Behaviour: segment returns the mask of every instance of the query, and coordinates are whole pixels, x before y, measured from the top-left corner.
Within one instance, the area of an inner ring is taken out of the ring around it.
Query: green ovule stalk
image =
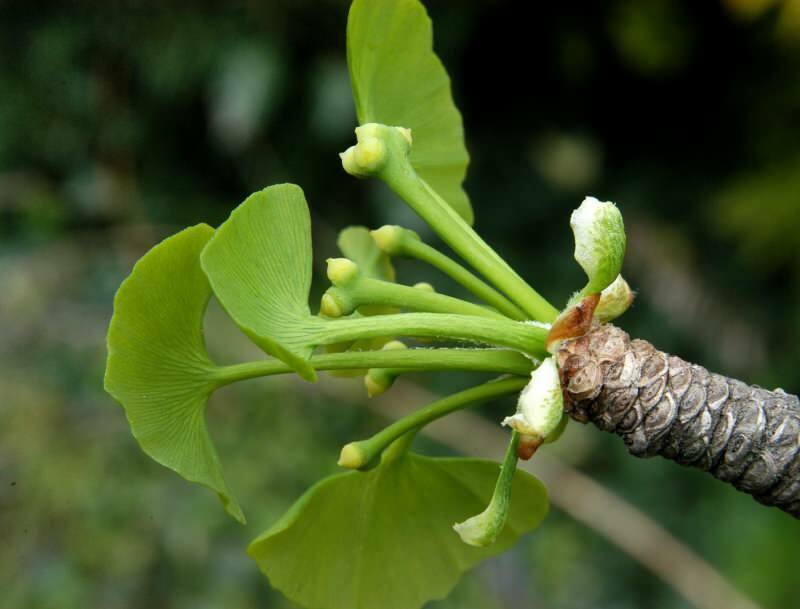
[[[359,306],[380,305],[423,312],[449,313],[505,320],[505,316],[488,308],[445,295],[438,294],[428,285],[409,287],[386,281],[365,277],[358,272],[358,266],[348,259],[338,258],[328,260],[328,276],[335,287],[331,288],[323,295],[320,312],[329,317],[334,318],[352,314]]]
[[[517,320],[524,320],[528,317],[523,311],[504,296],[461,265],[432,247],[421,241],[418,235],[412,231],[398,226],[385,226],[371,232],[375,242],[382,251],[392,256],[407,257],[416,259],[429,264],[446,274],[471,292],[477,297],[508,317]]]
[[[342,154],[342,165],[347,172],[357,177],[376,176],[386,183],[424,219],[450,247],[501,290],[532,319],[547,322],[552,321],[559,312],[532,288],[464,221],[462,217],[437,194],[416,172],[409,159],[413,135],[406,127],[392,127],[371,122],[356,129],[357,143]]]
[[[455,411],[482,403],[501,396],[515,393],[525,386],[526,380],[517,378],[510,378],[493,381],[455,394],[434,402],[395,422],[368,439],[347,444],[341,450],[339,464],[350,469],[359,469],[369,464],[397,439]]]

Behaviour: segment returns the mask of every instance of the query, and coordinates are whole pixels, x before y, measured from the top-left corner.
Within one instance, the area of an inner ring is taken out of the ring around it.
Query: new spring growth
[[[594,317],[601,323],[606,323],[617,318],[627,311],[633,302],[635,295],[628,284],[622,276],[618,275],[614,282],[603,290],[594,312]]]
[[[357,144],[349,148],[344,152],[340,154],[342,165],[346,172],[356,177],[364,178],[378,173],[386,164],[388,157],[385,139],[388,134],[386,130],[391,129],[397,130],[403,137],[408,149],[410,149],[412,142],[411,130],[403,127],[389,127],[375,123],[369,123],[355,128]]]
[[[601,292],[617,278],[621,270],[626,247],[626,238],[622,214],[613,202],[601,202],[593,197],[586,197],[581,205],[571,215],[570,224],[574,234],[575,244],[574,256],[588,277],[588,283],[577,296],[576,301],[590,294]]]
[[[370,368],[364,378],[364,383],[369,397],[375,397],[384,393],[391,387],[396,379],[399,375],[400,371],[394,369],[380,368]],[[398,340],[394,340],[385,344],[381,349],[390,351],[403,350],[407,348],[405,344]]]
[[[567,305],[553,324],[547,340],[547,350],[553,354],[562,341],[585,334],[590,328],[594,320],[607,321],[620,315],[631,305],[632,293],[620,275],[626,247],[626,239],[623,220],[619,210],[612,202],[601,202],[592,197],[586,197],[580,207],[572,213],[570,223],[575,239],[574,257],[586,273],[588,280],[586,286],[571,297]],[[595,312],[604,296],[605,300],[600,317],[595,317]]]
[[[517,452],[520,440],[520,436],[517,432],[513,432],[490,503],[484,511],[460,523],[453,524],[453,528],[464,543],[478,547],[486,547],[494,543],[504,527],[507,520],[514,474],[517,466]]]
[[[522,459],[530,458],[538,447],[552,434],[556,432],[563,417],[563,396],[558,372],[554,359],[550,357],[544,360],[541,365],[532,372],[530,381],[520,394],[516,412],[513,416],[504,418],[502,424],[510,427],[520,434],[520,450],[518,454]]]

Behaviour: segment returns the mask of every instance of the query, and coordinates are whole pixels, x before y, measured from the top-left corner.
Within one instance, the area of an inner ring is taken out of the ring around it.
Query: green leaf
[[[514,476],[513,499],[507,524],[494,546],[478,548],[464,544],[451,526],[484,509],[491,497],[498,471],[497,463],[471,459],[436,459],[407,454],[394,460],[386,459],[376,468],[366,472],[350,472],[325,479],[307,491],[274,526],[252,542],[248,551],[274,586],[299,605],[316,609],[413,609],[432,599],[444,598],[456,584],[462,573],[482,560],[505,551],[522,535],[536,528],[547,513],[547,496],[544,486],[529,474],[519,471]]]
[[[469,200],[462,186],[469,160],[465,145],[461,115],[453,102],[449,76],[433,50],[432,24],[423,6],[416,0],[354,0],[350,10],[347,29],[348,63],[359,124],[374,122],[411,129],[413,140],[410,159],[413,167],[422,178],[469,223],[473,223],[473,215]]]
[[[200,252],[215,232],[210,226],[199,224],[174,235],[156,246],[137,262],[131,274],[121,285],[114,300],[114,312],[108,332],[108,356],[104,387],[124,408],[133,434],[143,450],[157,462],[175,471],[189,481],[201,484],[217,492],[228,512],[241,523],[246,522],[241,509],[225,483],[218,456],[207,429],[204,416],[207,399],[217,385],[214,379],[215,366],[207,354],[203,333],[203,318],[212,290],[199,264]]]
[[[340,232],[337,242],[338,247],[345,257],[353,261],[358,265],[360,273],[366,277],[393,282],[395,281],[395,272],[389,256],[378,247],[369,230],[362,226],[350,226]]]
[[[588,283],[580,293],[580,298],[595,293],[600,293],[607,287],[613,283],[620,273],[626,249],[626,236],[622,214],[613,202],[602,202],[593,197],[586,197],[580,206],[571,214],[570,223],[574,235],[575,243],[574,257],[587,275]]]
[[[309,212],[302,189],[294,184],[282,184],[269,187],[248,197],[219,228],[201,254],[201,264],[219,301],[240,328],[263,350],[288,364],[302,377],[312,381],[316,379],[316,374],[308,361],[314,346],[307,342],[307,334],[320,322],[310,315],[308,299],[312,275],[312,256]]]

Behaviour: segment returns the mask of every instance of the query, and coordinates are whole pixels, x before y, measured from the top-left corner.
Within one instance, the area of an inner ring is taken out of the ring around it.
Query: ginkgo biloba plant
[[[123,406],[133,434],[146,454],[187,479],[216,491],[230,515],[244,523],[244,514],[226,482],[207,427],[205,409],[210,394],[224,385],[256,377],[294,373],[312,383],[324,371],[361,375],[370,396],[387,391],[397,376],[410,371],[477,371],[498,373],[498,378],[440,399],[341,450],[338,463],[349,471],[325,479],[307,491],[278,522],[252,542],[248,551],[273,585],[301,606],[337,609],[412,608],[448,593],[465,569],[506,549],[541,523],[547,511],[547,492],[535,478],[516,469],[518,458],[531,458],[542,444],[556,440],[570,417],[619,434],[635,456],[659,455],[703,469],[762,501],[800,517],[800,404],[795,396],[745,385],[663,353],[610,324],[629,307],[633,294],[620,273],[626,248],[622,214],[614,204],[587,197],[571,216],[576,258],[588,280],[561,309],[552,305],[519,276],[472,228],[472,209],[462,186],[468,163],[460,114],[453,103],[447,74],[433,51],[431,23],[418,0],[354,0],[348,19],[347,56],[357,113],[356,144],[341,154],[342,167],[354,177],[381,179],[426,222],[463,262],[458,262],[400,226],[345,228],[338,242],[343,257],[327,260],[330,283],[315,315],[309,305],[312,259],[309,211],[301,188],[291,184],[274,185],[250,196],[216,229],[201,223],[171,236],[144,255],[118,290],[108,336],[106,388]],[[427,457],[409,452],[414,435],[427,424],[457,410],[518,393],[517,408],[500,422],[509,429],[509,445],[498,475],[497,463],[473,459]],[[207,353],[203,332],[204,313],[211,296],[267,357],[253,362],[219,365]],[[395,281],[394,257],[412,258],[435,267],[474,294],[475,303]]]

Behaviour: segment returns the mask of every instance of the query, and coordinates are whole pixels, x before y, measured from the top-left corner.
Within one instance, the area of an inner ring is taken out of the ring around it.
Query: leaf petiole
[[[433,371],[452,370],[507,373],[517,375],[529,375],[533,364],[528,358],[514,351],[499,349],[431,349],[420,348],[399,350],[355,351],[315,355],[308,362],[317,371],[377,368],[389,368],[410,371],[414,370]],[[276,359],[249,362],[216,368],[211,374],[211,378],[219,387],[239,381],[262,377],[295,372],[288,364]]]
[[[379,337],[398,337],[405,336],[423,338],[463,340],[515,349],[535,357],[547,355],[544,347],[549,328],[509,320],[483,318],[470,315],[460,315],[433,313],[406,313],[390,315],[379,315],[350,319],[331,320],[315,324],[308,329],[308,340],[310,344],[319,345]]]

